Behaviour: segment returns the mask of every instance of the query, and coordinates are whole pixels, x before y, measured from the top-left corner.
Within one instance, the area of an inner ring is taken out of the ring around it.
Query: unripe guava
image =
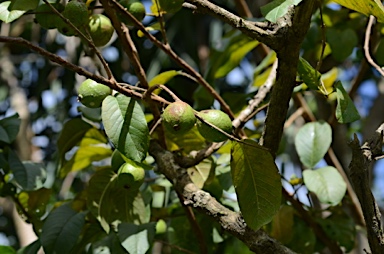
[[[143,4],[140,1],[136,0],[123,0],[119,2],[123,7],[127,9],[127,11],[131,13],[138,21],[142,21],[146,14],[145,8]],[[132,26],[135,24],[128,18],[122,16],[124,15],[119,15],[120,18],[122,22],[126,24],[127,25]]]
[[[35,17],[36,21],[40,24],[40,26],[46,29],[52,29],[57,28],[62,21],[61,17],[56,14],[51,8],[50,6],[46,4],[42,4],[37,7]],[[63,5],[59,3],[52,3],[53,7],[59,12],[61,13],[64,9],[64,5]]]
[[[111,39],[114,32],[114,28],[109,18],[104,15],[100,14],[94,14],[90,17],[89,22],[89,31],[95,46],[100,47],[105,46],[110,40]]]
[[[210,123],[225,132],[231,135],[232,129],[232,124],[231,120],[227,114],[219,110],[204,110],[200,112],[197,115],[207,122]],[[197,125],[199,133],[209,142],[221,142],[227,140],[228,138],[227,136],[210,126],[206,124],[199,120],[198,119]]]
[[[164,234],[167,230],[167,226],[166,222],[162,219],[161,219],[157,221],[156,226],[156,231],[155,231],[157,235],[160,234]]]
[[[85,26],[88,22],[88,10],[86,5],[83,1],[73,0],[67,4],[62,14],[66,18],[75,26],[78,27]]]
[[[135,190],[139,189],[145,178],[145,172],[144,168],[143,168],[132,161],[133,162],[127,162],[125,163],[119,168],[118,173],[118,184],[126,189]]]
[[[163,113],[162,117],[165,128],[172,133],[177,134],[181,134],[185,133],[191,129],[194,125],[196,121],[192,107],[186,103],[181,101],[177,101],[167,106]]]
[[[102,102],[105,98],[106,97],[112,93],[112,91],[109,87],[102,84],[100,84],[93,80],[89,79],[86,79],[80,86],[78,90],[78,98],[81,103],[87,107],[92,108],[96,108],[101,107]]]
[[[183,5],[184,0],[158,0],[162,10],[168,13],[174,13],[178,11],[182,8],[182,3]]]

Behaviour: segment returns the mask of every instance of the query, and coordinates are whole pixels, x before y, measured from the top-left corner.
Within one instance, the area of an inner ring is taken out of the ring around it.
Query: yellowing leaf
[[[380,0],[335,0],[333,1],[347,8],[351,9],[368,16],[371,15],[375,16],[377,18],[378,22],[384,23],[384,8]]]
[[[338,69],[335,67],[334,67],[326,73],[321,76],[321,79],[323,83],[323,87],[327,92],[327,94],[329,94],[333,92],[333,85],[336,80],[338,76]]]
[[[159,22],[152,24],[152,25],[145,28],[146,31],[153,31],[160,30],[161,28],[160,23]],[[138,37],[143,37],[145,36],[143,32],[140,29],[137,33]]]

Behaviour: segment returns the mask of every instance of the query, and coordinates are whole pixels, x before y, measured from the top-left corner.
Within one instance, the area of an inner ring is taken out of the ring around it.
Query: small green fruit
[[[125,163],[119,168],[118,173],[118,184],[123,187],[127,189],[133,190],[137,190],[142,184],[145,178],[145,172],[144,168],[143,168],[132,161],[131,162],[127,162]]]
[[[162,117],[165,128],[172,133],[177,134],[181,134],[185,133],[191,129],[194,125],[196,121],[192,107],[186,103],[181,101],[177,101],[167,106],[163,113]]]
[[[53,29],[57,28],[59,24],[63,21],[60,16],[59,16],[54,12],[53,11],[50,6],[46,4],[42,4],[37,7],[35,16],[36,20],[40,25],[42,27],[46,29]],[[60,13],[64,10],[64,6],[62,4],[58,3],[52,3],[53,7]]]
[[[66,18],[75,26],[78,27],[85,26],[88,22],[88,10],[86,4],[81,1],[73,0],[67,4],[62,14]]]
[[[174,13],[178,11],[182,8],[182,4],[184,3],[184,0],[158,0],[162,10],[168,13]]]
[[[110,40],[111,39],[114,32],[114,28],[109,18],[104,15],[100,14],[94,14],[90,17],[89,22],[89,31],[95,46],[100,47],[105,46]]]
[[[119,2],[123,7],[127,9],[127,11],[131,13],[138,21],[142,21],[146,14],[145,8],[143,4],[140,1],[136,0],[123,0]],[[120,18],[122,22],[126,24],[127,25],[132,26],[135,24],[128,18],[122,16],[124,15],[119,15]]]
[[[232,124],[231,120],[228,115],[223,112],[219,110],[203,110],[197,115],[207,122],[212,124],[218,128],[229,134],[232,132]],[[199,133],[209,142],[221,142],[227,140],[228,138],[227,136],[210,126],[198,120],[197,125]]]
[[[155,231],[157,235],[166,233],[167,229],[167,225],[165,221],[162,219],[161,219],[157,221],[156,226],[156,231]]]
[[[102,107],[101,106],[102,102],[105,98],[106,97],[112,93],[112,91],[109,87],[102,84],[97,83],[97,82],[90,79],[86,79],[80,86],[78,90],[78,98],[81,103],[87,107],[94,108]]]

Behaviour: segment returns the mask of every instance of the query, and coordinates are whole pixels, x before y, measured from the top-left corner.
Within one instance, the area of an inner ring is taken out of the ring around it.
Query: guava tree
[[[356,0],[318,1],[314,0],[236,1],[178,0],[107,0],[67,1],[14,0],[0,2],[0,55],[1,109],[0,132],[0,187],[3,204],[11,202],[22,219],[31,225],[36,238],[27,244],[21,240],[22,230],[18,229],[19,240],[0,247],[1,253],[37,253],[41,249],[46,253],[262,253],[344,253],[354,251],[384,253],[384,239],[379,206],[371,192],[372,170],[382,155],[383,134],[382,87],[384,43],[381,39],[384,8],[380,1]]]

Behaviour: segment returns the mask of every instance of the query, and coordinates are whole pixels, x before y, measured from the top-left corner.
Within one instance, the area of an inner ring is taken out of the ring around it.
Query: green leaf
[[[149,86],[153,86],[157,84],[165,84],[170,80],[176,76],[180,74],[180,72],[175,70],[169,70],[171,71],[166,71],[159,74],[150,80],[152,81],[149,82]]]
[[[39,249],[41,248],[41,244],[39,239],[37,239],[37,240],[33,242],[27,246],[26,246],[22,248],[17,251],[17,254],[34,254],[38,253]]]
[[[379,22],[384,23],[384,9],[383,5],[380,0],[335,0],[333,1],[345,7],[353,10],[363,14],[367,16],[372,15],[376,17],[378,21]]]
[[[268,4],[261,7],[261,12],[265,18],[269,21],[273,23],[276,23],[279,18],[284,16],[288,11],[290,6],[292,5],[296,6],[303,0],[274,0],[274,1]]]
[[[118,230],[118,236],[120,240],[123,247],[130,253],[145,254],[150,248],[154,238],[155,234],[155,229],[156,225],[155,221],[150,223],[141,225],[137,225],[128,223],[123,223],[119,225]]]
[[[231,152],[231,171],[234,185],[243,217],[248,226],[256,230],[262,226],[270,222],[279,209],[281,200],[281,178],[273,157],[270,152],[264,149],[254,141],[250,140],[244,140],[241,142],[233,142]]]
[[[50,189],[42,188],[37,190],[31,191],[26,191],[19,193],[18,198],[20,202],[27,211],[31,214],[35,216],[39,219],[46,213],[46,205],[48,204],[52,194],[52,189]]]
[[[305,59],[300,57],[299,59],[298,68],[298,72],[301,78],[308,87],[313,90],[318,91],[321,86],[321,82],[320,77],[321,79],[321,74],[312,67]]]
[[[251,39],[245,35],[241,34],[241,35],[235,37],[231,39],[230,43],[221,51],[216,53],[216,58],[212,60],[214,66],[213,70],[214,72],[213,74],[215,79],[220,78],[225,76],[236,67],[240,64],[241,61],[246,55],[249,52],[259,44],[259,42]]]
[[[128,158],[138,162],[141,162],[146,156],[149,146],[149,132],[145,118],[145,116],[140,106],[136,101],[121,94],[119,94],[115,97],[109,96],[104,99],[102,106],[102,119],[105,129],[107,135],[116,148],[124,155]]]
[[[20,128],[21,121],[18,114],[5,118],[1,119],[0,122],[0,141],[2,141],[8,144],[10,144],[15,140]]]
[[[349,95],[345,90],[341,82],[339,80],[335,85],[336,90],[337,102],[336,113],[336,117],[339,123],[350,123],[356,121],[360,119],[360,116],[352,100]]]
[[[35,163],[27,161],[23,163],[24,167],[19,169],[23,170],[19,172],[16,173],[20,175],[16,178],[20,178],[22,173],[24,175],[23,178],[25,177],[27,185],[24,184],[25,182],[23,181],[23,185],[21,185],[24,190],[32,191],[37,189],[42,188],[46,178],[46,170],[42,164],[40,163]],[[16,174],[15,170],[14,173]]]
[[[349,28],[341,30],[336,29],[331,27],[332,28],[327,29],[326,32],[327,42],[328,42],[330,46],[332,51],[332,55],[336,60],[341,61],[342,61],[350,55],[352,54],[354,48],[357,46],[358,42],[358,38],[355,31],[353,29]]]
[[[346,184],[344,180],[336,168],[328,166],[314,170],[303,170],[303,179],[305,184],[309,191],[314,192],[317,196],[319,198],[320,202],[332,205],[337,205],[341,201],[345,194],[346,190]]]
[[[53,211],[49,214],[43,226],[40,238],[41,243],[44,249],[45,253],[49,253],[64,254],[71,253],[71,250],[75,245],[80,235],[83,226],[85,222],[85,218],[86,212],[81,212],[79,213],[73,210],[70,206],[70,204],[64,204]]]
[[[5,254],[16,254],[16,252],[14,248],[10,246],[0,246],[0,253]]]
[[[191,130],[184,134],[180,135],[169,132],[169,130],[165,129],[165,132],[167,144],[168,149],[172,151],[179,150],[181,150],[182,153],[186,155],[190,153],[192,151],[204,148],[206,144],[205,140],[198,131],[196,126],[194,126]]]
[[[63,129],[60,134],[57,142],[59,153],[61,160],[64,160],[64,157],[66,153],[67,152],[73,148],[77,143],[79,143],[84,135],[92,126],[81,119],[80,118],[76,118],[70,120],[65,123]]]
[[[9,8],[9,9],[13,11],[14,10],[25,11],[32,10],[36,8],[37,8],[38,4],[39,4],[40,0],[11,0],[11,4]]]
[[[312,229],[300,218],[296,216],[294,216],[294,226],[292,232],[291,230],[292,238],[292,239],[286,246],[298,253],[305,254],[311,254],[316,253],[315,250],[316,240],[316,236]]]
[[[20,160],[16,153],[12,150],[11,149],[7,149],[8,155],[8,161],[9,167],[11,171],[12,172],[16,182],[23,188],[27,188],[29,184],[28,175],[27,169],[26,169],[24,165]]]
[[[22,16],[25,12],[26,11],[14,10],[8,11],[10,10],[8,10],[11,3],[11,1],[7,1],[0,3],[0,20],[1,20],[6,23],[9,23],[17,19]]]
[[[212,158],[209,158],[205,159],[197,165],[188,169],[187,171],[190,177],[193,182],[198,188],[202,189],[205,183],[214,171],[215,166],[214,162]]]
[[[80,106],[77,108],[79,112],[81,112],[83,117],[94,122],[100,122],[101,120],[101,108],[89,108],[84,106]]]
[[[328,150],[332,141],[332,130],[329,124],[325,122],[319,121],[321,122],[314,122],[305,124],[298,132],[295,138],[295,146],[298,154],[302,163],[309,168],[313,168],[324,156]]]
[[[92,251],[89,253],[102,254],[127,254],[127,252],[123,247],[121,244],[119,239],[116,233],[112,231],[109,235],[100,241],[97,242],[92,244]]]
[[[290,242],[293,236],[291,233],[293,231],[294,223],[294,215],[295,211],[292,206],[285,205],[281,207],[281,208],[274,218],[273,218],[271,231],[270,235],[281,243],[286,244]]]
[[[146,206],[138,190],[133,190],[129,188],[125,188],[121,183],[119,185],[119,176],[110,169],[104,169],[96,172],[89,181],[89,185],[87,189],[88,196],[87,203],[89,209],[100,221],[105,231],[109,233],[109,224],[119,222],[131,222],[137,224],[145,223],[149,221],[150,212],[149,207]]]
[[[64,164],[60,171],[61,178],[62,177],[66,176],[69,172],[82,170],[90,166],[93,162],[102,160],[111,156],[112,152],[111,148],[106,144],[107,140],[105,136],[101,134],[99,130],[92,128],[87,131],[80,143],[79,148],[71,159],[71,160]]]

